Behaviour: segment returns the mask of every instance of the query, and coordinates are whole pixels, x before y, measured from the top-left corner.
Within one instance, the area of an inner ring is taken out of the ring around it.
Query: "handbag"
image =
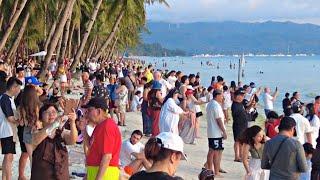
[[[276,152],[271,161],[267,167],[266,169],[271,169],[272,165],[273,165],[274,161],[278,154],[281,148],[281,147],[283,144],[288,138],[287,136],[286,138],[282,140]]]

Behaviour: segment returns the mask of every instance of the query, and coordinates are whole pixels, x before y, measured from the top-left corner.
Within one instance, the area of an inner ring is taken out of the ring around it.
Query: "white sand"
[[[208,149],[206,134],[206,120],[204,116],[201,119],[200,129],[201,139],[197,139],[197,145],[185,145],[185,152],[188,157],[188,161],[182,161],[178,168],[177,175],[182,177],[187,180],[197,179],[202,167],[205,162]],[[225,177],[224,179],[232,180],[235,179],[243,179],[244,174],[245,172],[242,163],[234,162],[233,147],[233,138],[232,134],[231,123],[227,125],[228,134],[228,138],[224,144],[225,149],[223,153],[222,168],[229,173],[221,174]],[[120,127],[122,133],[123,139],[128,138],[133,130],[138,129],[142,130],[142,118],[140,112],[132,112],[127,114],[126,127]],[[81,153],[82,149],[80,145],[69,147],[70,153],[70,162],[75,162],[70,165],[70,173],[74,171],[79,172],[85,172],[85,168],[84,163],[81,164],[84,160],[83,154]],[[20,151],[19,143],[17,143],[17,153],[14,157],[13,172],[13,178],[14,180],[18,178],[18,166]],[[29,163],[25,171],[28,178],[30,176],[30,168]],[[142,142],[146,142],[148,138],[143,138]],[[4,156],[0,155],[0,161],[2,162],[3,157]],[[2,173],[0,170],[0,176]]]

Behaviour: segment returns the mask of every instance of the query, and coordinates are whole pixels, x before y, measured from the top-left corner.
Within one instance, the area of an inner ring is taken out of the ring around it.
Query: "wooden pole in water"
[[[238,65],[238,84],[240,84],[241,78],[241,70],[242,64],[241,60],[242,60],[240,57]]]

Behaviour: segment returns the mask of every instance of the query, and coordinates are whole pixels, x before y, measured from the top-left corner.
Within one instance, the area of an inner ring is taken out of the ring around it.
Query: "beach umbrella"
[[[29,56],[34,57],[43,57],[47,55],[47,52],[45,51],[40,51],[40,52],[29,55]],[[55,55],[57,54],[52,54]]]

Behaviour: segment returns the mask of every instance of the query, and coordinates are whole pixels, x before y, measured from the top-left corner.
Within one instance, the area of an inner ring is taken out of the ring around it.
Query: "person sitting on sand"
[[[131,175],[139,171],[144,167],[145,169],[149,169],[150,168],[152,164],[145,158],[144,151],[144,146],[140,141],[143,135],[141,131],[139,130],[134,130],[131,135],[131,137],[123,142],[121,148],[120,157],[120,161],[121,167],[123,167],[125,172],[129,175]]]

